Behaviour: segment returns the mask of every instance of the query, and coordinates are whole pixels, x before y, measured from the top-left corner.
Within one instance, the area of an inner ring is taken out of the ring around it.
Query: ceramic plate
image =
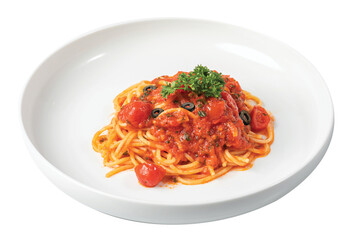
[[[66,193],[81,202],[102,212],[125,219],[155,223],[191,223],[215,220],[235,216],[266,205],[286,194],[306,178],[318,164],[327,150],[333,132],[333,110],[331,98],[325,84],[317,70],[303,57],[293,49],[278,41],[258,33],[228,24],[192,19],[158,19],[129,22],[112,26],[92,32],[64,46],[43,62],[31,77],[23,93],[21,115],[26,142],[36,162],[45,175]],[[209,183],[195,186],[177,185],[173,188],[165,187],[146,188],[139,184],[133,171],[126,171],[107,179],[104,174],[110,169],[103,167],[101,156],[93,151],[91,141],[95,132],[110,121],[113,110],[113,100],[116,95],[133,84],[143,80],[150,80],[162,75],[174,75],[178,70],[191,71],[198,63],[234,77],[244,89],[261,98],[265,107],[275,115],[275,141],[270,154],[264,158],[257,159],[253,168],[247,171],[233,171],[218,179]]]

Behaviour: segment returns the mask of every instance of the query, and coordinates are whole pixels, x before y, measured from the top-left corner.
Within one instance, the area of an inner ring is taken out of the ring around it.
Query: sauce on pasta
[[[192,185],[205,183],[213,180],[232,170],[245,170],[251,168],[256,158],[266,156],[269,152],[274,137],[273,130],[273,115],[263,108],[260,99],[243,90],[235,79],[202,66],[197,66],[193,72],[179,72],[173,76],[162,76],[150,81],[143,81],[129,88],[121,93],[114,99],[115,113],[111,123],[96,133],[93,139],[93,147],[95,151],[100,153],[104,160],[104,165],[113,169],[106,175],[108,177],[125,170],[134,168],[138,179],[141,184],[148,187],[156,186],[163,179],[170,179],[175,182]]]

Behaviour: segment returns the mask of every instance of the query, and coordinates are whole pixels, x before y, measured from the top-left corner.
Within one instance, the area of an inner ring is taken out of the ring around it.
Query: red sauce
[[[172,153],[176,158],[187,162],[184,154],[187,153],[193,158],[202,162],[209,166],[218,167],[220,162],[217,150],[228,147],[240,150],[249,148],[251,144],[247,135],[248,127],[244,125],[239,116],[239,112],[248,108],[244,105],[245,96],[238,82],[227,75],[222,76],[226,83],[224,90],[221,95],[221,98],[206,98],[203,96],[198,96],[194,93],[176,89],[175,93],[169,95],[166,99],[161,96],[161,86],[150,92],[147,96],[143,95],[139,98],[134,98],[130,104],[142,101],[153,109],[161,103],[165,103],[164,111],[171,108],[180,108],[183,103],[190,102],[196,105],[192,113],[200,117],[193,119],[181,111],[160,115],[156,118],[142,117],[138,116],[136,120],[131,124],[134,128],[137,125],[150,127],[150,132],[159,140],[159,144],[163,146],[165,151]],[[159,81],[164,81],[171,82],[177,80],[179,73],[174,76],[166,76],[152,80],[155,84]],[[118,119],[127,119],[126,115],[128,111],[123,112]],[[144,107],[145,114],[149,112],[149,107]],[[142,119],[141,123],[138,119]]]

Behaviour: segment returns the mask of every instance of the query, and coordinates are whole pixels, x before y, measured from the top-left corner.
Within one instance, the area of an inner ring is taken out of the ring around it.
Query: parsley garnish
[[[167,84],[163,87],[161,91],[161,95],[165,98],[170,94],[174,93],[177,89],[183,89],[186,91],[191,91],[199,95],[203,94],[207,97],[214,97],[219,98],[224,87],[225,83],[224,79],[222,78],[222,74],[209,70],[206,66],[199,65],[194,68],[195,69],[187,74],[185,73],[180,74],[177,80]]]

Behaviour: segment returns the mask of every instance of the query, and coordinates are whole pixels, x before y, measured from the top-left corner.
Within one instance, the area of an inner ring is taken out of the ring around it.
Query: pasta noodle
[[[151,162],[165,169],[167,178],[183,184],[191,185],[207,183],[233,170],[238,171],[250,169],[256,158],[265,157],[270,151],[270,147],[274,139],[274,119],[271,113],[267,112],[271,119],[266,128],[260,131],[252,131],[251,126],[238,125],[234,122],[229,121],[220,123],[216,127],[214,133],[203,136],[198,141],[213,143],[218,140],[224,131],[226,135],[231,132],[234,139],[244,142],[243,147],[228,146],[221,141],[219,146],[214,146],[211,150],[205,149],[210,152],[210,158],[216,159],[217,164],[211,164],[202,157],[197,156],[195,152],[185,150],[192,148],[191,142],[182,138],[187,135],[175,134],[169,136],[165,132],[161,135],[155,134],[155,122],[159,121],[164,125],[169,120],[166,116],[170,116],[176,120],[181,118],[181,123],[178,128],[189,125],[193,127],[195,122],[201,121],[207,124],[204,120],[211,116],[207,112],[205,117],[201,117],[200,112],[196,110],[192,112],[178,106],[174,107],[168,100],[160,100],[160,89],[178,77],[179,73],[171,77],[165,76],[158,78],[153,81],[143,81],[132,86],[120,93],[113,101],[115,112],[110,124],[97,131],[92,140],[93,149],[102,155],[104,166],[111,168],[105,177],[110,177],[120,172],[133,168],[142,163]],[[124,106],[143,98],[148,98],[144,101],[150,101],[153,108],[165,109],[155,118],[149,117],[146,124],[140,127],[131,126],[128,121],[121,121],[120,113]],[[251,115],[255,106],[262,106],[261,100],[248,92],[242,90],[240,98],[242,107]],[[143,90],[148,86],[154,86],[159,92],[147,95]],[[224,91],[229,92],[228,83],[236,81],[224,74],[227,80]],[[171,148],[165,139],[171,139]],[[201,106],[200,101],[196,108]],[[199,97],[195,94],[194,99]],[[235,99],[238,107],[239,102]],[[201,144],[194,142],[193,144]]]

